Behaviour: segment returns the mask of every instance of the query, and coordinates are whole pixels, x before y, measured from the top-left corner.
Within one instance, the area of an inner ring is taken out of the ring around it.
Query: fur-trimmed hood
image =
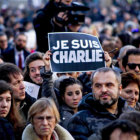
[[[22,140],[41,140],[36,134],[33,128],[32,124],[30,124],[27,126],[26,127],[23,132],[22,136]],[[74,140],[74,139],[68,131],[58,124],[57,124],[55,128],[55,132],[57,133],[59,140]]]

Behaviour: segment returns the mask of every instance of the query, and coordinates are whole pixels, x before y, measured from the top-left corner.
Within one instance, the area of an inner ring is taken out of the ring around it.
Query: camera
[[[57,4],[58,12],[67,12],[68,18],[68,20],[66,21],[61,21],[61,19],[57,19],[58,22],[63,24],[64,25],[73,24],[71,25],[83,24],[85,21],[85,12],[89,10],[89,7],[85,6],[82,4],[77,2],[73,2],[71,6],[66,5],[62,3],[59,3]]]

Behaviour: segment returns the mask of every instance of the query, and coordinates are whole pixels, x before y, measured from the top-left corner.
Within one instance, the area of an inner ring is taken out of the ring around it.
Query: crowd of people
[[[100,4],[98,0],[47,0],[47,3],[43,4],[39,7],[30,7],[30,9],[22,9],[9,7],[5,8],[1,7],[0,12],[0,140],[127,140],[140,140],[140,123],[139,119],[140,113],[140,100],[139,96],[140,92],[140,0],[113,0],[111,5],[105,7]],[[104,56],[105,66],[92,71],[81,72],[77,71],[73,72],[66,72],[56,73],[52,72],[50,62],[53,51],[48,49],[48,32],[79,32],[89,34],[98,37],[104,52]],[[76,7],[76,9],[87,6],[89,9],[84,11],[85,17],[83,22],[70,18],[71,11],[65,10],[62,8],[71,8]]]

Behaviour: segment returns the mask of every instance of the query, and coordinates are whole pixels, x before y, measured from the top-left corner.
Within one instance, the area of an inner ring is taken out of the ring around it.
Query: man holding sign
[[[49,49],[52,50],[53,53],[51,61],[51,67],[53,72],[64,72],[83,71],[92,71],[98,68],[103,67],[105,66],[104,57],[104,53],[99,41],[97,37],[87,34],[81,33],[77,33],[71,32],[73,33],[49,33],[49,37],[48,35],[49,41]]]

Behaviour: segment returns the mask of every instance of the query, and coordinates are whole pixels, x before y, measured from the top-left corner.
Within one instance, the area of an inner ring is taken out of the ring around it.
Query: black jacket
[[[93,97],[92,93],[85,95],[82,100],[79,107],[79,112],[75,114],[69,122],[68,127],[68,129],[75,139],[76,140],[86,140],[93,134],[98,134],[101,128],[110,122],[117,119],[120,115],[123,112],[132,110],[122,98],[119,98],[118,103],[118,114],[116,115],[109,112],[103,107],[98,103],[97,103]]]
[[[13,48],[9,50],[2,54],[3,57],[5,62],[9,62],[15,64],[16,64],[15,55],[15,49]],[[26,58],[30,53],[28,51],[24,50],[23,49],[24,61]],[[15,47],[15,46],[14,45],[14,47]],[[24,68],[23,67],[23,69],[24,69]]]
[[[71,119],[74,114],[74,113],[73,109],[68,106],[64,103],[60,106],[60,110],[59,108],[60,112],[60,120],[61,118],[60,125],[62,126],[66,129],[69,129],[67,128],[69,120]]]
[[[37,38],[37,43],[38,47],[37,50],[41,52],[45,52],[44,53],[48,50],[48,33],[51,32],[62,32],[66,31],[65,28],[66,27],[60,27],[56,25],[53,21],[53,19],[58,13],[59,12],[57,7],[55,3],[53,1],[49,1],[45,6],[44,8],[39,10],[39,12],[38,10],[34,19],[33,18],[33,23]]]
[[[88,93],[92,92],[91,83],[90,77],[85,73],[87,72],[84,72],[80,75],[79,75],[77,79],[82,83],[83,89],[83,93],[84,95]]]
[[[56,104],[57,108],[59,108],[58,98],[57,97],[57,93],[56,95],[57,92],[54,88],[52,77],[52,72],[50,71],[46,71],[44,66],[40,71],[41,77],[43,78],[42,89],[41,93],[41,97],[49,97],[53,99]]]
[[[0,140],[15,140],[14,132],[13,129],[12,125],[8,122],[9,121],[4,118],[0,118]]]

